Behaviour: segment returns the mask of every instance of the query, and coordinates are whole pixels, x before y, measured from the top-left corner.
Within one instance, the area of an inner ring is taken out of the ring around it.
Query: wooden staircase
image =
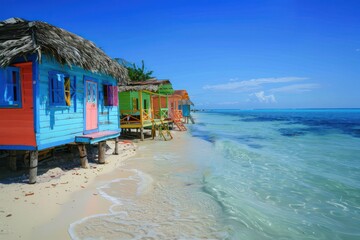
[[[183,121],[174,121],[174,124],[178,127],[179,131],[187,131],[187,130],[186,126],[181,122]]]
[[[152,125],[153,123],[152,130],[152,138],[154,139],[156,135],[156,130],[158,130],[158,133],[159,137],[165,141],[172,140],[173,138],[173,137],[169,129],[168,124],[164,123],[163,120],[160,119],[158,122],[154,120],[152,120]]]
[[[171,119],[172,117],[173,122],[177,127],[179,130],[180,131],[187,131],[187,129],[183,123],[182,120],[183,117],[182,112],[181,110],[172,110]]]

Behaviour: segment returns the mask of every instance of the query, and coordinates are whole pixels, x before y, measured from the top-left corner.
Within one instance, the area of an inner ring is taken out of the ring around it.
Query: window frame
[[[103,102],[104,106],[108,107],[112,107],[115,106],[115,107],[119,105],[118,97],[118,93],[117,86],[112,84],[107,83],[103,83]],[[116,89],[116,93],[115,94],[114,89]]]
[[[49,105],[50,107],[61,108],[70,108],[72,105],[72,99],[74,102],[75,105],[77,100],[73,97],[76,96],[76,78],[65,72],[55,71],[49,71]],[[58,83],[54,86],[56,81],[62,82],[60,84]],[[54,79],[57,78],[56,80]]]
[[[15,108],[22,108],[22,88],[21,73],[21,69],[18,67],[13,66],[9,66],[4,68],[0,68],[0,90],[4,91],[0,93],[0,94],[4,93],[5,94],[5,89],[7,92],[8,86],[9,85],[10,85],[10,89],[13,89],[11,97],[14,98],[14,96],[16,97],[16,101],[14,100],[10,102],[12,103],[5,104],[5,100],[4,103],[0,102],[0,108],[2,109]],[[15,78],[15,83],[14,80],[14,72],[16,73]],[[8,75],[12,79],[9,81]],[[15,88],[15,93],[14,90],[14,86]]]

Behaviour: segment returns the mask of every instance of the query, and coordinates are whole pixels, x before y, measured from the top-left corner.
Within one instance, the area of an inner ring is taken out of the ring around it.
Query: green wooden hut
[[[123,132],[135,129],[137,132],[140,128],[140,137],[142,141],[144,138],[144,129],[150,129],[154,131],[155,128],[160,125],[165,125],[169,123],[167,116],[168,112],[166,107],[161,108],[162,105],[154,102],[154,96],[160,96],[167,97],[162,93],[169,91],[171,92],[172,87],[169,80],[161,80],[152,79],[142,82],[132,82],[125,86],[118,86],[119,92],[120,126]]]

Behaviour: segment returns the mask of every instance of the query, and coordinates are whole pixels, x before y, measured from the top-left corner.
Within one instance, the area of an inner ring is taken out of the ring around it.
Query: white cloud
[[[283,83],[299,81],[305,80],[308,78],[300,77],[282,77],[280,78],[260,78],[241,81],[239,81],[236,79],[232,79],[231,78],[229,82],[223,84],[209,85],[204,86],[203,89],[208,90],[230,90],[245,91],[249,91],[254,89],[258,89],[260,87],[265,84],[278,83]]]
[[[261,92],[257,92],[249,95],[255,97],[256,97],[257,100],[262,103],[275,103],[276,101],[275,97],[273,94],[267,95],[266,96],[264,91],[263,91],[259,91]]]
[[[298,93],[307,92],[317,88],[321,85],[313,83],[308,83],[310,84],[295,84],[281,87],[277,88],[270,89],[269,91],[274,93],[275,92],[295,93]]]

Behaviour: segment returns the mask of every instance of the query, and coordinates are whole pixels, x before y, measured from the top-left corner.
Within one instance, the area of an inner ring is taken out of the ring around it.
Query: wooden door
[[[98,128],[98,91],[98,87],[96,82],[88,80],[86,80],[86,129],[84,129],[88,131],[90,130],[94,130]]]

